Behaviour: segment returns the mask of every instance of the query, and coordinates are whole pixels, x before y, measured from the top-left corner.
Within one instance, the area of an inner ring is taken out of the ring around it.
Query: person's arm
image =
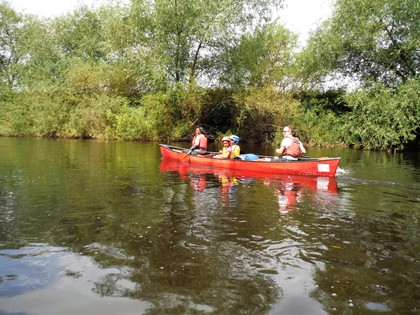
[[[280,148],[276,150],[276,154],[277,153],[280,155],[282,155],[285,149],[289,146],[290,146],[291,142],[290,138],[284,138],[281,143]]]
[[[300,142],[300,149],[302,154],[306,154],[306,151],[301,141]]]
[[[221,154],[223,158],[229,158],[229,157],[231,150],[228,149],[230,148],[223,148],[222,152]]]
[[[284,150],[286,149],[282,146],[278,149],[276,149],[276,153],[279,153],[277,154],[282,155]]]

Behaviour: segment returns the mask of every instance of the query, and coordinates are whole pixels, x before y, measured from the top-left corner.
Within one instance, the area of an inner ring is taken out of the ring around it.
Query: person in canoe
[[[278,153],[281,157],[281,158],[289,160],[297,160],[298,156],[299,156],[306,153],[306,151],[303,145],[299,139],[295,137],[293,137],[293,131],[291,127],[286,125],[283,129],[283,134],[284,138],[282,141],[279,149],[276,149],[276,153]]]
[[[195,131],[195,135],[193,138],[192,142],[192,146],[190,149],[191,154],[195,155],[196,154],[207,154],[207,146],[208,140],[205,134],[205,131],[203,127],[197,127]]]
[[[232,154],[236,157],[238,157],[241,153],[240,146],[238,144],[240,139],[239,137],[235,135],[231,135],[230,138],[231,139],[233,143],[232,146],[232,150],[234,154]]]
[[[240,155],[238,154],[237,156],[235,152],[233,152],[232,147],[233,142],[231,138],[226,136],[224,137],[223,137],[221,141],[223,146],[223,149],[219,151],[221,153],[213,157],[216,158],[230,158],[232,159]]]

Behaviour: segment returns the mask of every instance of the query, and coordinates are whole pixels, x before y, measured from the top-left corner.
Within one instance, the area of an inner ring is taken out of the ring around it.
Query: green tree
[[[402,150],[416,139],[419,128],[419,121],[418,88],[420,22],[418,13],[420,8],[419,2],[415,0],[374,0],[370,1],[358,0],[336,0],[332,17],[321,25],[310,39],[306,49],[297,57],[301,79],[307,90],[318,91],[327,89],[326,81],[332,82],[345,88],[348,83],[358,83],[357,91],[344,93],[339,97],[327,102],[327,108],[315,99],[305,100],[305,112],[304,121],[316,131],[310,136],[316,144],[330,138],[329,142],[338,143],[365,149],[390,150]],[[318,132],[327,129],[326,136]]]
[[[92,10],[85,6],[81,6],[72,13],[55,20],[54,27],[55,36],[57,41],[58,47],[63,56],[81,57],[93,61],[103,59],[107,57],[107,45],[104,39],[102,29],[103,22],[101,21],[100,16],[96,11]]]
[[[402,150],[408,144],[416,139],[420,129],[420,81],[417,79],[409,79],[405,83],[400,85],[397,90],[391,89],[384,89],[377,86],[365,91],[354,92],[346,95],[345,99],[351,111],[342,116],[341,121],[341,137],[344,142],[359,148],[382,150]]]
[[[247,31],[251,31],[269,21],[272,8],[281,6],[283,0],[159,0],[155,1],[141,0],[133,0],[130,17],[136,27],[135,32],[139,33],[139,43],[145,50],[149,49],[158,56],[168,76],[168,80],[174,84],[180,82],[188,84],[197,80],[208,83],[212,75],[218,73],[218,66],[214,58],[228,48],[236,44],[242,34]]]
[[[36,43],[33,41],[34,35],[37,31],[37,22],[35,18],[31,16],[27,16],[18,13],[11,8],[6,3],[2,2],[0,4],[0,80],[2,87],[15,88],[19,86],[18,81],[22,73],[21,68],[30,58],[30,54],[33,48]]]
[[[281,91],[286,90],[292,82],[292,67],[294,59],[294,50],[296,47],[297,36],[282,26],[272,23],[260,29],[256,29],[253,34],[244,34],[240,40],[239,44],[229,49],[226,55],[221,57],[221,61],[225,66],[222,77],[222,82],[235,88],[254,87],[263,87],[269,85],[275,86]]]
[[[337,78],[341,75],[348,77],[367,85],[371,85],[380,82],[388,86],[396,86],[418,75],[419,67],[420,21],[419,17],[420,5],[417,0],[374,0],[370,1],[360,0],[337,0],[332,17],[323,24],[309,41],[307,49],[302,53],[301,60],[306,70],[306,75],[314,79],[319,80],[331,74]]]
[[[251,88],[235,94],[234,97],[237,110],[235,114],[235,122],[234,126],[240,130],[242,130],[241,135],[245,135],[248,138],[261,143],[266,142],[271,144],[275,137],[277,140],[281,139],[278,128],[287,124],[291,124],[295,126],[300,119],[302,114],[299,108],[299,102],[292,97],[291,93],[279,93],[277,89],[272,85],[268,85],[260,88]],[[247,127],[252,125],[252,128]]]
[[[42,26],[34,16],[21,14],[15,11],[5,2],[1,2],[0,5],[0,134],[10,135],[29,134],[28,130],[31,129],[31,123],[26,120],[26,114],[30,112],[30,108],[22,96],[30,87],[26,79],[30,77],[33,73],[28,70],[28,64],[32,63],[33,54],[38,48],[37,34],[39,34]]]

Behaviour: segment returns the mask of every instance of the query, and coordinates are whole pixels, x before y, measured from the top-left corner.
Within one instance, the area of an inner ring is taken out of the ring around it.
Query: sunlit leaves
[[[106,53],[102,29],[102,23],[98,14],[94,11],[90,10],[86,7],[81,7],[72,14],[56,20],[55,25],[54,25],[57,38],[58,47],[64,56],[68,55],[73,56],[82,57],[94,61],[105,57]]]
[[[269,10],[274,5],[279,7],[282,1],[274,0],[267,1],[195,0],[160,0],[151,2],[140,0],[135,0],[132,5],[130,17],[134,25],[147,36],[140,37],[139,45],[145,45],[145,50],[150,50],[160,58],[170,81],[188,83],[197,79],[204,83],[209,81],[208,74],[218,72],[217,56],[229,47],[235,46],[241,35],[247,31],[251,31],[267,22]]]
[[[37,24],[35,19],[30,16],[25,16],[16,12],[4,3],[0,3],[0,82],[2,88],[18,88],[18,81],[21,74],[20,68],[29,60],[31,51],[37,43],[36,43],[34,34],[35,35],[37,31]]]
[[[376,87],[369,91],[355,92],[347,95],[346,99],[352,111],[343,116],[342,137],[345,141],[357,147],[361,147],[367,149],[392,150],[399,150],[403,149],[405,145],[416,138],[420,128],[420,89],[419,80],[412,79],[399,86],[397,91],[389,89],[381,89]]]
[[[419,64],[419,55],[418,51],[420,34],[420,21],[418,13],[420,8],[419,2],[415,0],[374,0],[370,1],[360,0],[338,0],[335,5],[335,11],[331,19],[324,24],[310,41],[306,53],[306,63],[319,74],[318,78],[329,74],[340,73],[369,85],[379,81],[388,86],[396,86],[417,75]],[[308,58],[313,58],[312,62]]]
[[[294,59],[293,54],[293,50],[296,46],[296,36],[283,27],[275,24],[270,24],[263,28],[255,30],[254,34],[247,34],[243,35],[238,45],[228,50],[226,57],[221,59],[226,67],[223,73],[222,80],[232,86],[239,88],[248,86],[259,87],[270,85],[277,86],[280,90],[284,91],[288,85],[287,76],[291,74],[291,69]]]
[[[237,113],[235,116],[235,126],[245,135],[251,138],[256,139],[260,142],[264,142],[271,143],[278,130],[278,126],[294,123],[293,120],[298,121],[302,114],[299,110],[299,104],[289,93],[278,93],[273,85],[268,85],[263,87],[248,89],[234,95],[234,99],[237,106]],[[249,130],[245,132],[245,126],[254,126]]]

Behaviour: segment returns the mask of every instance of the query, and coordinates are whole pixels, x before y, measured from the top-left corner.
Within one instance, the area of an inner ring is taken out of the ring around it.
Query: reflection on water
[[[84,141],[57,141],[42,139],[0,139],[0,313],[25,314],[309,314],[406,314],[419,312],[418,268],[419,174],[414,158],[408,160],[382,154],[363,154],[353,151],[325,153],[319,155],[342,156],[342,171],[337,177],[283,176],[203,168],[161,160],[157,144]]]
[[[302,197],[302,192],[299,186],[289,182],[290,183],[282,183],[281,188],[277,189],[276,194],[278,198],[279,210],[280,214],[286,214],[296,209],[296,203],[301,201]]]
[[[8,275],[0,280],[0,307],[2,313],[13,314],[17,313],[34,314],[75,314],[79,311],[83,314],[93,313],[116,314],[133,314],[134,309],[143,312],[150,307],[150,303],[124,298],[131,292],[135,290],[136,284],[124,279],[130,271],[119,268],[101,268],[88,256],[84,256],[66,251],[64,247],[53,247],[43,244],[29,244],[27,246],[12,250],[0,250],[0,264],[2,268],[1,275]],[[117,301],[111,297],[118,297]]]
[[[286,214],[296,208],[296,203],[300,202],[304,191],[309,192],[322,194],[323,192],[333,196],[337,194],[337,183],[335,177],[323,177],[275,175],[260,173],[253,171],[242,171],[195,166],[170,160],[162,160],[160,168],[161,172],[177,172],[181,178],[189,178],[192,186],[195,191],[204,191],[207,187],[207,177],[211,177],[220,181],[220,195],[223,206],[236,206],[236,193],[239,186],[259,185],[259,181],[263,186],[274,188],[274,194],[277,198],[279,206],[279,213]]]

